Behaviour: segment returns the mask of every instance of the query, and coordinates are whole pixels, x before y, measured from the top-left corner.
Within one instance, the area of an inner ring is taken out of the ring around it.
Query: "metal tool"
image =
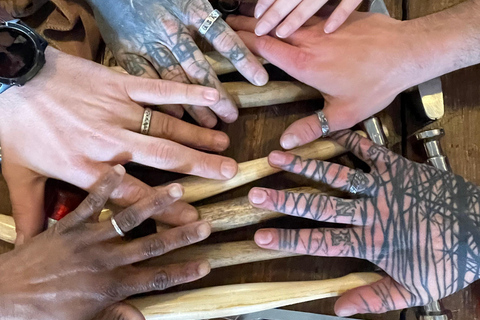
[[[444,129],[434,129],[420,132],[415,135],[418,141],[423,141],[424,146],[426,154],[428,159],[427,162],[431,165],[441,170],[446,171],[451,171],[451,168],[448,159],[444,154],[440,141],[445,134]]]
[[[210,320],[332,320],[347,319],[343,318],[318,314],[309,313],[279,309],[273,309],[269,310],[243,315],[231,317],[212,319]]]
[[[382,146],[386,146],[387,142],[386,136],[382,125],[380,121],[377,117],[373,117],[366,119],[363,123],[364,129],[368,136],[370,140],[371,140],[375,143]]]

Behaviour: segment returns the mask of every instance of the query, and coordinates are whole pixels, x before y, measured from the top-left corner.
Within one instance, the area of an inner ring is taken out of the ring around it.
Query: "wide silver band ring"
[[[220,16],[221,18],[222,13],[219,10],[215,9],[207,17],[199,28],[199,33],[204,37],[211,27]]]
[[[124,233],[118,225],[115,219],[114,218],[113,214],[110,219],[111,222],[116,232],[122,237],[126,236],[125,235]]]
[[[319,110],[315,112],[317,115],[320,122],[322,133],[322,137],[326,137],[329,136],[330,132],[330,126],[329,126],[327,118],[326,119],[324,112],[321,110]]]
[[[151,121],[152,117],[152,109],[148,108],[145,108],[142,120],[140,133],[146,135],[148,135],[150,128]]]
[[[350,184],[349,193],[354,195],[357,194],[358,190],[358,182],[356,178],[358,173],[356,172],[355,172],[351,180]]]

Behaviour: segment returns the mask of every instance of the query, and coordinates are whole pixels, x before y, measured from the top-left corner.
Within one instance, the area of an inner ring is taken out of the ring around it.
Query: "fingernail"
[[[230,179],[234,177],[237,171],[237,164],[233,161],[223,161],[221,165],[221,173],[225,178]]]
[[[333,32],[334,32],[337,27],[338,22],[335,20],[331,20],[333,21],[330,21],[325,25],[324,30],[325,33],[329,34]]]
[[[222,150],[229,146],[229,139],[227,135],[221,134],[217,134],[214,139],[215,143],[217,147],[217,148],[221,148]]]
[[[284,25],[277,29],[277,36],[281,38],[285,38],[291,30],[291,27],[288,25]]]
[[[236,119],[237,121],[238,116],[238,112],[231,112],[233,113],[226,114],[224,117],[226,122],[230,123],[235,121]]]
[[[282,147],[285,149],[291,149],[296,147],[300,145],[298,137],[292,134],[286,134],[286,135],[282,137],[281,142]]]
[[[204,93],[204,98],[210,101],[217,101],[219,98],[219,92],[216,90],[205,90]]]
[[[261,17],[264,13],[266,11],[267,7],[263,5],[257,5],[255,9],[254,17],[257,19]]]
[[[253,204],[260,204],[264,203],[267,197],[267,193],[263,190],[259,189],[253,189],[250,194],[250,199]]]
[[[25,237],[24,234],[20,232],[18,232],[16,238],[15,242],[15,246],[19,246],[23,244],[25,240],[24,241]]]
[[[185,223],[194,222],[192,221],[197,221],[199,216],[197,211],[193,208],[187,208],[183,210],[181,214],[182,220]]]
[[[179,198],[183,196],[183,190],[181,186],[177,184],[174,184],[170,186],[168,190],[168,194],[173,198]]]
[[[113,168],[116,173],[120,175],[121,175],[125,174],[126,170],[125,169],[122,165],[118,164],[113,167]]]
[[[275,152],[270,153],[268,159],[271,164],[278,165],[284,165],[285,161],[285,156],[283,153],[273,151]]]
[[[346,317],[354,315],[358,313],[358,311],[353,307],[346,307],[348,308],[341,309],[336,312],[338,316],[342,317]]]
[[[204,262],[200,264],[197,269],[198,274],[201,276],[207,275],[210,271],[211,269],[210,264],[208,262]]]
[[[265,85],[268,81],[269,80],[269,76],[268,73],[263,70],[261,70],[257,72],[254,77],[254,81],[257,86],[261,86]]]
[[[260,230],[259,232],[258,230],[255,236],[255,242],[260,245],[267,245],[271,243],[273,239],[273,236],[271,232],[269,231],[264,230]]]
[[[260,22],[256,27],[255,29],[255,33],[257,36],[261,36],[265,35],[268,31],[269,30],[269,26],[268,24],[264,22]]]
[[[211,231],[210,225],[207,223],[202,223],[202,224],[198,226],[196,230],[199,237],[203,239],[209,236]]]

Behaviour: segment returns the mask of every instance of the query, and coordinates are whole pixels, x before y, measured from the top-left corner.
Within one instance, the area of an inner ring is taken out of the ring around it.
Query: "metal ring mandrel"
[[[329,126],[327,118],[326,118],[324,113],[323,110],[319,110],[315,112],[317,115],[320,122],[322,133],[322,137],[328,137],[330,133],[330,126]]]
[[[218,3],[218,8],[222,13],[227,14],[231,14],[236,12],[240,7],[242,1],[240,0],[219,0]]]
[[[423,141],[424,146],[426,154],[428,158],[428,163],[433,166],[441,170],[446,171],[451,171],[451,167],[449,163],[448,159],[445,155],[441,146],[440,140],[445,134],[444,130],[440,128],[441,129],[437,129],[422,131],[415,135],[418,141]]]
[[[148,135],[150,127],[152,116],[152,109],[148,108],[145,108],[142,120],[140,133],[146,135]]]
[[[216,9],[212,11],[204,21],[200,27],[199,29],[199,33],[204,37],[211,27],[220,16],[221,18],[222,13],[218,10]]]

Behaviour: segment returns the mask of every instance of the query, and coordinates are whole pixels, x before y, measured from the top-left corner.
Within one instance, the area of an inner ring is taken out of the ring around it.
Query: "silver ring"
[[[349,193],[356,195],[358,191],[358,187],[357,185],[358,181],[356,180],[357,174],[357,172],[356,171],[351,179],[350,187],[349,189]]]
[[[220,16],[221,18],[222,13],[218,10],[216,9],[212,11],[204,21],[200,27],[199,29],[199,33],[204,37],[211,27]]]
[[[322,137],[326,137],[329,136],[330,132],[330,126],[329,126],[327,118],[326,119],[324,112],[321,110],[319,110],[315,112],[317,115],[320,122],[322,133]]]
[[[141,131],[140,129],[141,134],[148,135],[150,127],[152,116],[152,109],[148,108],[145,108],[143,115],[141,126]]]
[[[124,233],[118,225],[115,219],[114,218],[113,214],[110,219],[111,222],[116,232],[122,237],[126,236],[125,235]]]

